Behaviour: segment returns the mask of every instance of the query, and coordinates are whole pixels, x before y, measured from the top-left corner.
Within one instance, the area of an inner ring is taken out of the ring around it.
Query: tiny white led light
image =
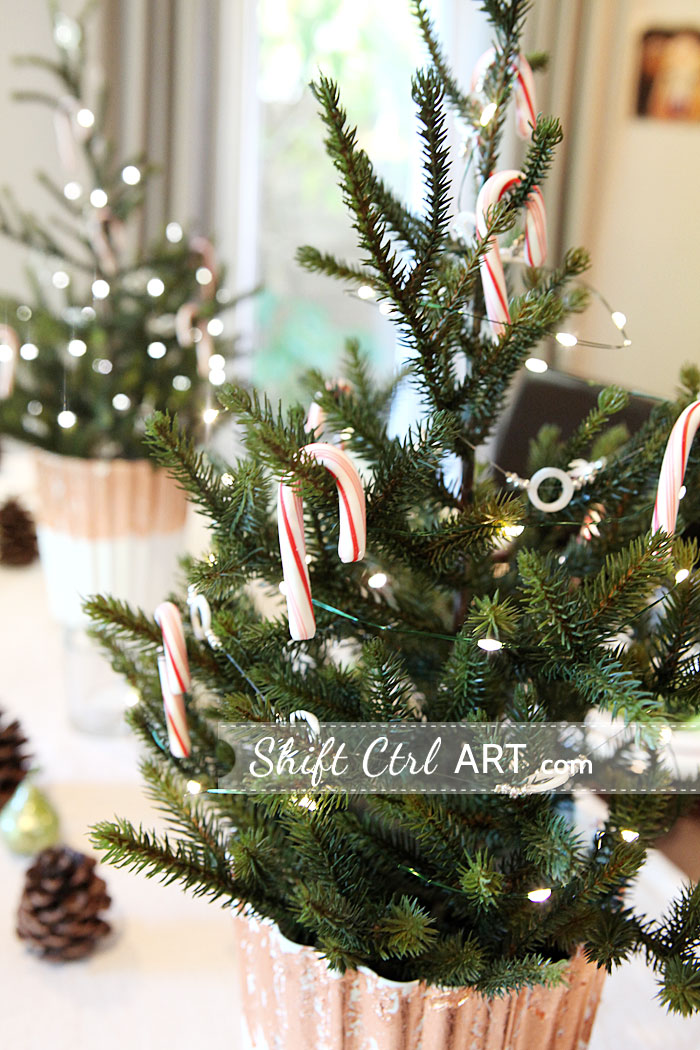
[[[221,484],[226,487],[230,487],[234,484],[235,478],[229,473],[224,473],[221,477]]]
[[[620,833],[624,841],[628,843],[631,843],[635,841],[639,838],[639,832],[631,829],[622,829]]]
[[[683,582],[690,577],[690,570],[687,568],[681,568],[676,572],[675,577],[675,581],[678,585]]]
[[[113,368],[112,362],[107,359],[94,359],[92,366],[93,370],[103,375],[107,375],[111,373]]]
[[[620,330],[624,329],[627,323],[627,317],[623,312],[619,311],[613,311],[611,315],[611,319],[614,325]]]
[[[54,18],[54,39],[57,45],[63,49],[72,49],[76,48],[81,38],[81,30],[77,23],[72,19],[58,11]]]
[[[214,354],[209,358],[208,365],[210,370],[214,370],[223,369],[225,366],[225,359],[222,355],[218,354]]]
[[[494,101],[486,105],[482,111],[480,118],[480,126],[485,127],[492,121],[497,109],[497,105]]]
[[[141,179],[141,172],[135,165],[127,165],[122,169],[121,176],[123,181],[128,185],[137,185]]]
[[[43,410],[43,406],[41,402],[37,400],[30,400],[27,405],[27,410],[30,415],[35,416],[39,416]]]
[[[214,386],[222,386],[226,381],[226,372],[222,369],[212,369],[209,374],[209,382]]]
[[[53,273],[52,278],[52,283],[54,287],[60,290],[67,288],[70,283],[70,276],[64,271],[60,270]]]
[[[94,297],[99,300],[103,300],[109,295],[110,289],[109,283],[103,279],[97,279],[92,284],[92,293]]]
[[[39,349],[35,344],[28,342],[20,346],[20,356],[27,361],[35,360],[39,354]]]
[[[219,414],[219,410],[212,408],[208,408],[203,411],[202,417],[206,425],[210,425],[215,421]]]
[[[219,318],[212,318],[207,325],[207,330],[210,335],[215,338],[221,336],[224,330],[224,322]]]
[[[503,643],[498,639],[491,637],[477,639],[477,645],[483,650],[487,652],[493,652],[498,651],[503,647]]]
[[[181,375],[176,375],[172,382],[173,388],[181,392],[188,390],[191,386],[191,381],[187,376]]]
[[[63,193],[66,199],[72,201],[78,200],[82,194],[82,187],[77,181],[70,181],[63,187]]]
[[[524,525],[512,525],[510,526],[505,526],[503,530],[505,537],[509,539],[513,539],[519,537],[524,531]]]
[[[213,275],[210,269],[203,265],[196,270],[195,277],[198,283],[203,286],[208,284],[213,280]]]
[[[153,359],[159,359],[165,356],[167,348],[163,342],[159,341],[154,341],[149,344],[147,348],[147,354]]]
[[[379,589],[385,586],[388,580],[388,578],[386,574],[382,572],[377,572],[370,576],[367,582],[369,587],[375,589]]]
[[[177,243],[181,241],[183,236],[183,230],[179,223],[175,222],[171,222],[167,224],[165,232],[166,238],[170,243]]]
[[[132,707],[136,706],[139,702],[141,698],[139,692],[134,688],[132,687],[127,690],[126,697],[126,707]]]
[[[198,782],[194,780],[189,780],[186,785],[188,794],[195,795],[200,793],[202,789],[202,785]]]
[[[297,806],[304,808],[312,812],[318,808],[317,802],[309,797],[307,794],[298,799],[294,798],[291,799]]]
[[[126,411],[131,405],[131,399],[124,393],[117,393],[112,399],[112,403],[114,408],[119,411]]]
[[[678,497],[678,499],[681,500],[684,498],[687,493],[687,487],[683,484],[679,490]]]
[[[79,110],[76,115],[76,121],[80,127],[87,129],[93,127],[95,122],[95,115],[91,110],[85,107]]]
[[[77,358],[82,356],[86,353],[87,347],[86,343],[80,339],[73,339],[69,341],[67,348],[70,355]]]
[[[360,299],[367,300],[375,299],[376,295],[375,289],[368,285],[361,285],[357,291],[357,295]]]
[[[286,595],[287,593],[287,585],[285,581],[281,581],[278,586],[278,589],[281,594]]]
[[[552,891],[551,888],[545,887],[530,891],[527,895],[529,900],[535,903],[545,903],[551,896]]]
[[[94,188],[90,194],[90,202],[93,207],[98,208],[104,208],[108,202],[108,196],[105,190],[101,188]]]
[[[96,313],[94,309],[90,306],[86,306],[81,309],[81,313],[85,321],[89,321],[95,319]]]
[[[74,426],[77,421],[76,414],[69,410],[64,409],[57,415],[57,421],[59,426],[64,429],[69,429]]]
[[[146,289],[149,295],[155,298],[163,294],[165,287],[164,283],[159,277],[150,278],[147,283]]]
[[[574,334],[565,332],[558,332],[555,336],[556,340],[563,346],[569,348],[576,346],[578,342],[578,338]]]
[[[17,308],[16,312],[17,318],[21,321],[25,322],[31,319],[32,315],[32,311],[30,307],[26,305],[22,304]]]
[[[525,367],[530,371],[534,373],[545,373],[548,369],[548,365],[544,360],[532,357],[526,360]]]

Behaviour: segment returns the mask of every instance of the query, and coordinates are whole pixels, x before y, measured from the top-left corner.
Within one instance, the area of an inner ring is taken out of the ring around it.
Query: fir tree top
[[[210,241],[170,221],[158,243],[142,248],[138,234],[147,183],[159,175],[146,156],[119,157],[107,132],[108,96],[104,85],[93,99],[87,75],[86,18],[96,5],[90,2],[75,21],[49,2],[56,56],[22,56],[17,63],[50,78],[50,85],[15,92],[16,100],[50,109],[58,147],[58,166],[37,175],[54,208],[45,220],[25,211],[7,186],[0,196],[0,234],[28,248],[27,296],[0,295],[0,432],[63,454],[82,457],[143,458],[145,419],[155,410],[176,411],[191,433],[204,432],[203,412],[213,417],[214,388],[225,381],[225,357],[231,353],[231,339],[220,339],[225,327],[219,313],[233,305]]]
[[[683,1014],[700,1007],[700,890],[690,888],[671,904],[665,920],[652,921],[625,905],[624,892],[644,863],[646,849],[678,813],[674,797],[615,795],[594,843],[574,833],[569,799],[550,794],[512,798],[493,795],[310,796],[207,794],[231,760],[215,729],[219,721],[275,721],[303,709],[322,721],[578,721],[594,709],[642,722],[697,710],[700,590],[695,543],[649,531],[654,488],[669,430],[682,404],[697,395],[698,375],[690,369],[678,404],[661,404],[631,439],[609,424],[626,401],[623,392],[608,388],[568,440],[545,430],[532,457],[566,470],[576,457],[605,458],[597,472],[557,514],[543,512],[520,491],[506,492],[476,460],[476,450],[497,424],[511,382],[533,348],[586,300],[575,280],[587,266],[584,251],[572,250],[551,268],[526,268],[521,292],[508,294],[510,319],[496,338],[486,315],[480,268],[494,234],[514,231],[534,188],[543,182],[561,134],[556,119],[537,117],[520,179],[488,213],[486,235],[452,236],[446,125],[451,107],[472,127],[472,166],[479,188],[496,167],[507,102],[514,91],[525,3],[501,0],[484,4],[497,35],[486,82],[497,103],[492,120],[481,123],[483,100],[463,90],[448,67],[422,0],[412,4],[433,61],[412,83],[423,143],[425,198],[422,212],[410,210],[380,178],[342,107],[338,86],[324,76],[314,83],[329,152],[358,235],[361,259],[348,262],[304,247],[301,263],[352,285],[369,284],[388,304],[410,356],[409,375],[426,405],[424,418],[403,438],[389,435],[388,418],[394,386],[378,387],[358,346],[349,345],[343,383],[312,374],[308,390],[324,413],[327,440],[342,441],[359,466],[365,483],[368,549],[362,562],[338,564],[337,490],[327,472],[300,452],[309,441],[303,406],[276,410],[262,395],[227,386],[220,399],[244,432],[244,452],[223,474],[212,468],[171,418],[161,414],[148,426],[152,447],[212,521],[210,555],[189,565],[188,580],[210,601],[215,648],[186,631],[192,679],[186,706],[192,749],[184,759],[170,755],[155,657],[162,635],[151,616],[104,597],[88,603],[101,642],[142,697],[128,717],[150,753],[142,768],[151,793],[170,818],[174,836],[159,837],[122,820],[97,826],[94,839],[111,860],[273,919],[290,939],[317,946],[333,968],[368,965],[388,977],[473,986],[487,994],[561,980],[566,959],[581,942],[589,958],[609,969],[642,950],[660,977],[662,1001]],[[290,642],[286,615],[263,616],[254,602],[254,587],[276,594],[282,574],[274,510],[277,483],[294,477],[305,505],[310,581],[317,621],[315,638]],[[697,516],[698,453],[691,453],[683,517]],[[462,464],[459,485],[448,482],[447,458]],[[501,644],[491,653],[478,644],[488,638]],[[678,565],[689,570],[683,583],[673,579]],[[188,795],[188,780],[203,790]]]

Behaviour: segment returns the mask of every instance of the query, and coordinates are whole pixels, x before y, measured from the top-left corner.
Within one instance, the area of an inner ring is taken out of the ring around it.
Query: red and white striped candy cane
[[[534,76],[531,67],[524,54],[520,53],[513,62],[513,68],[515,75],[514,95],[515,99],[516,127],[519,136],[526,140],[530,138],[537,119]],[[480,92],[483,87],[483,82],[488,70],[495,60],[496,56],[495,49],[490,48],[480,56],[475,65],[472,77],[471,92]]]
[[[326,420],[326,414],[323,408],[314,400],[310,405],[304,427],[305,432],[310,434],[316,438],[324,428]],[[353,388],[352,384],[347,380],[343,378],[339,378],[334,381],[327,381],[325,385],[327,391],[335,393],[343,393],[347,394],[351,392]],[[341,448],[345,446],[341,443]]]
[[[304,425],[304,429],[306,433],[316,436],[317,431],[322,431],[325,425],[326,415],[322,407],[314,400],[310,405]]]
[[[293,486],[281,481],[278,492],[278,528],[288,612],[290,635],[295,641],[313,638],[316,630],[311,595],[310,581],[306,558],[302,499]],[[338,553],[343,563],[358,561],[364,557],[366,538],[366,515],[364,489],[358,473],[349,456],[336,446],[320,442],[307,445],[301,451],[301,456],[316,459],[333,475],[337,484],[339,500],[339,521],[340,525]]]
[[[14,379],[20,346],[20,339],[15,329],[7,325],[0,325],[0,400],[7,398],[11,395],[14,384]]]
[[[700,424],[700,401],[696,401],[683,410],[673,427],[669,436],[661,468],[651,528],[653,533],[661,529],[668,534],[674,533],[680,502],[680,494],[691,445]]]
[[[198,303],[191,301],[183,304],[178,308],[175,317],[175,332],[178,343],[181,347],[190,347],[194,344],[193,331],[200,308]]]
[[[492,237],[489,249],[481,259],[480,268],[484,292],[486,313],[495,337],[501,337],[510,321],[510,316],[505,278],[497,239]],[[531,192],[526,203],[525,238],[524,255],[529,266],[541,266],[545,260],[547,248],[546,217],[542,195],[536,186]],[[501,200],[504,194],[522,180],[522,172],[515,170],[504,170],[495,174],[486,180],[478,195],[476,203],[476,229],[481,238],[488,232],[487,216],[489,209]]]
[[[171,602],[163,602],[155,609],[155,619],[162,631],[166,666],[167,678],[171,691],[176,694],[183,694],[188,691],[191,681],[185,640],[180,613],[177,607]]]
[[[207,238],[200,235],[196,235],[191,238],[189,244],[191,250],[201,256],[203,266],[211,272],[211,280],[201,286],[201,293],[204,299],[209,299],[213,298],[216,292],[218,279],[218,270],[215,250],[211,241]]]
[[[170,686],[167,661],[165,654],[161,649],[158,654],[157,660],[168,735],[170,752],[176,757],[188,757],[191,751],[191,743],[187,724],[184,700],[184,695],[180,692],[173,692]]]

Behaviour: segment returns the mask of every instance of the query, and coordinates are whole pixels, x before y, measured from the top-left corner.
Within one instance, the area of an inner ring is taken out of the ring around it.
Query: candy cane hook
[[[290,636],[296,640],[306,640],[314,637],[316,629],[312,603],[310,581],[306,558],[302,501],[297,489],[292,485],[281,481],[278,491],[278,527],[289,622]],[[312,443],[301,449],[301,456],[314,459],[323,465],[335,478],[339,496],[339,532],[338,553],[341,561],[347,563],[360,560],[364,557],[366,538],[366,515],[364,490],[358,472],[347,454],[335,446],[325,443]]]
[[[496,237],[491,237],[489,249],[481,259],[480,268],[484,292],[486,313],[493,333],[497,338],[503,334],[510,323],[510,316],[504,270]],[[525,242],[524,249],[525,260],[529,266],[541,266],[545,260],[547,249],[546,216],[542,196],[538,188],[534,187],[528,197],[526,204]],[[522,172],[508,169],[497,173],[486,180],[478,195],[476,203],[476,229],[480,237],[484,237],[488,232],[487,216],[490,208],[499,202],[507,191],[520,183],[523,177]]]
[[[0,400],[7,398],[11,395],[13,389],[15,372],[19,356],[20,342],[18,334],[11,326],[0,324]]]
[[[680,414],[670,433],[661,467],[651,529],[653,533],[661,529],[668,534],[674,533],[680,502],[680,493],[692,442],[700,424],[700,401],[695,401]]]
[[[520,53],[513,61],[511,67],[515,75],[514,90],[516,122],[517,134],[524,139],[530,139],[537,120],[535,86],[532,69],[524,54]],[[496,58],[495,48],[490,48],[480,56],[475,65],[472,77],[471,92],[481,92],[486,74]]]
[[[187,757],[191,751],[191,744],[187,724],[184,700],[184,693],[188,691],[191,681],[184,634],[180,613],[176,606],[170,602],[162,602],[155,611],[155,618],[162,631],[163,639],[163,648],[158,655],[158,665],[170,750],[175,757]]]

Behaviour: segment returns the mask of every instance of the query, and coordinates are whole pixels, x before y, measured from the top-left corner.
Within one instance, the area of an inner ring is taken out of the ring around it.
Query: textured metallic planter
[[[393,983],[364,968],[342,974],[328,970],[323,960],[311,949],[297,945],[284,938],[274,925],[237,916],[243,1008],[253,1050],[586,1050],[606,972],[585,961],[580,949],[572,959],[568,973],[568,985],[550,989],[541,986],[490,1001],[469,988],[438,989],[419,982]]]
[[[154,468],[148,460],[87,460],[39,451],[36,456],[38,498],[37,533],[52,614],[63,625],[75,628],[86,623],[80,605],[82,596],[104,592],[150,610],[172,589],[177,560],[183,549],[183,536],[187,506],[185,495],[163,469]]]

